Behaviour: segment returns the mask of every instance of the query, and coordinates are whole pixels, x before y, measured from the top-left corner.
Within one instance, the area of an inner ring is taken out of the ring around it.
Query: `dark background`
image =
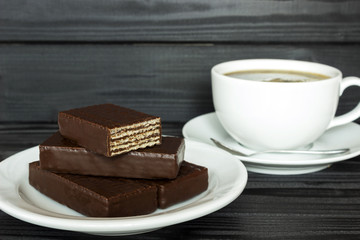
[[[354,0],[250,0],[202,1],[190,0],[178,1],[108,0],[69,1],[61,0],[0,0],[0,160],[14,153],[40,143],[57,129],[57,111],[77,107],[108,102],[131,108],[161,117],[165,134],[180,135],[183,124],[195,116],[213,111],[210,78],[210,70],[212,66],[223,61],[252,58],[275,58],[305,60],[328,64],[338,68],[347,76],[360,76],[360,1]],[[206,217],[133,238],[143,239],[172,238],[177,239],[218,238],[249,239],[253,238],[272,239],[286,238],[299,239],[352,239],[360,239],[360,168],[359,157],[335,165],[323,172],[297,176],[272,176],[250,173],[249,182],[243,195],[227,207]],[[0,211],[0,239],[61,239],[73,236],[79,239],[98,239],[91,236],[39,227],[19,221]],[[354,87],[347,90],[341,98],[338,114],[348,111],[359,102],[360,90]]]

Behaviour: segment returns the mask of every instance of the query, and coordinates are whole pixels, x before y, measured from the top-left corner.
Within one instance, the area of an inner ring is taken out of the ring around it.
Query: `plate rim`
[[[4,196],[0,195],[0,210],[18,219],[34,224],[50,228],[73,231],[91,233],[117,233],[120,235],[134,234],[165,227],[198,218],[216,211],[224,207],[239,197],[245,188],[248,180],[248,173],[243,163],[233,156],[207,144],[197,141],[185,139],[185,143],[188,143],[188,149],[194,148],[199,151],[215,151],[227,158],[227,160],[236,165],[239,173],[232,183],[231,188],[227,190],[227,193],[218,199],[209,202],[201,203],[197,206],[173,212],[160,214],[153,216],[150,214],[141,216],[117,218],[102,218],[66,216],[64,217],[53,216],[54,213],[50,212],[50,216],[41,214],[22,208],[17,203],[13,204]],[[35,146],[16,153],[12,155],[0,162],[0,179],[4,178],[2,171],[4,167],[15,158],[20,158],[24,155],[25,156],[35,150],[39,146]],[[19,195],[19,183],[11,182],[16,185],[13,193],[20,203],[27,202]],[[34,161],[33,159],[29,160],[19,159],[23,163]],[[0,180],[0,193],[2,190],[2,184]],[[193,213],[195,210],[199,210],[197,214]],[[203,197],[194,201],[196,202],[204,198]],[[24,172],[29,168],[25,166]],[[171,220],[170,217],[178,217]],[[154,220],[158,223],[154,225]]]

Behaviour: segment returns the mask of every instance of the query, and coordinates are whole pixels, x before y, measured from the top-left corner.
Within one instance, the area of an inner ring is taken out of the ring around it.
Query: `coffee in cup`
[[[322,64],[302,61],[273,59],[252,59],[248,60],[240,60],[221,63],[213,67],[211,71],[213,101],[217,117],[224,128],[235,140],[250,148],[258,150],[273,149],[294,149],[303,147],[311,143],[321,136],[327,129],[351,122],[360,117],[360,103],[356,108],[344,115],[335,117],[339,97],[346,88],[353,85],[360,86],[360,79],[356,77],[348,77],[343,79],[341,71],[333,67]]]
[[[283,70],[278,70],[272,69],[268,70],[264,69],[259,69],[257,70],[246,70],[227,73],[223,75],[229,76],[235,78],[248,80],[274,82],[285,82],[289,83],[300,82],[304,82],[324,80],[331,77],[321,74],[306,72],[297,71]]]

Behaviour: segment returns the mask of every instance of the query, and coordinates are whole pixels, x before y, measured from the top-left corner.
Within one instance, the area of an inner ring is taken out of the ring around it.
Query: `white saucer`
[[[319,171],[328,167],[333,163],[352,158],[360,154],[360,126],[355,123],[350,123],[345,125],[333,128],[324,133],[314,144],[312,149],[327,149],[350,148],[349,152],[343,154],[331,155],[278,154],[260,154],[250,157],[245,157],[235,156],[244,163],[248,171],[260,173],[285,175],[309,173]],[[183,127],[182,132],[185,138],[195,140],[215,146],[209,138],[213,138],[236,150],[246,153],[252,153],[253,151],[238,144],[233,138],[229,136],[221,125],[215,113],[209,113],[197,117],[187,122]]]
[[[33,188],[28,182],[28,163],[38,160],[39,152],[37,146],[18,153],[6,159],[0,163],[0,209],[12,216],[27,222],[42,226],[59,229],[82,232],[99,235],[126,235],[135,234],[152,231],[160,228],[194,219],[216,211],[230,203],[240,195],[244,188],[247,182],[247,172],[245,166],[239,161],[231,155],[209,145],[189,140],[186,140],[185,160],[197,164],[207,167],[209,175],[209,186],[207,191],[187,201],[163,210],[158,210],[151,214],[141,216],[117,218],[100,218],[86,217],[50,199]]]

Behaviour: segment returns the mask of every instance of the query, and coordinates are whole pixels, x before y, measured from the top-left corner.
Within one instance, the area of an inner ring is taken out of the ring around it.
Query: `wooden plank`
[[[59,41],[150,42],[154,41],[165,42],[284,42],[292,41],[299,42],[360,42],[360,2],[355,0],[295,0],[291,1],[261,0],[196,1],[192,0],[147,1],[139,0],[111,1],[83,0],[73,1],[55,0],[51,1],[43,0],[0,0],[0,41],[8,42],[15,41],[21,42],[28,41]]]
[[[213,65],[228,60],[252,58],[280,58],[306,60],[328,64],[343,70],[345,76],[352,75],[360,76],[358,64],[360,57],[360,45],[356,44],[341,45],[335,44],[300,44],[296,45],[274,44],[259,45],[255,44],[232,45],[224,44],[197,44],[193,45],[183,44],[148,44],[132,45],[107,44],[103,45],[83,44],[71,44],[59,45],[55,44],[41,45],[1,44],[0,49],[0,122],[56,122],[58,111],[75,107],[108,102],[132,108],[155,115],[161,116],[164,122],[172,122],[183,123],[198,115],[213,111],[210,76],[210,70]],[[359,89],[355,88],[345,92],[340,102],[340,111],[349,111],[359,100]]]

